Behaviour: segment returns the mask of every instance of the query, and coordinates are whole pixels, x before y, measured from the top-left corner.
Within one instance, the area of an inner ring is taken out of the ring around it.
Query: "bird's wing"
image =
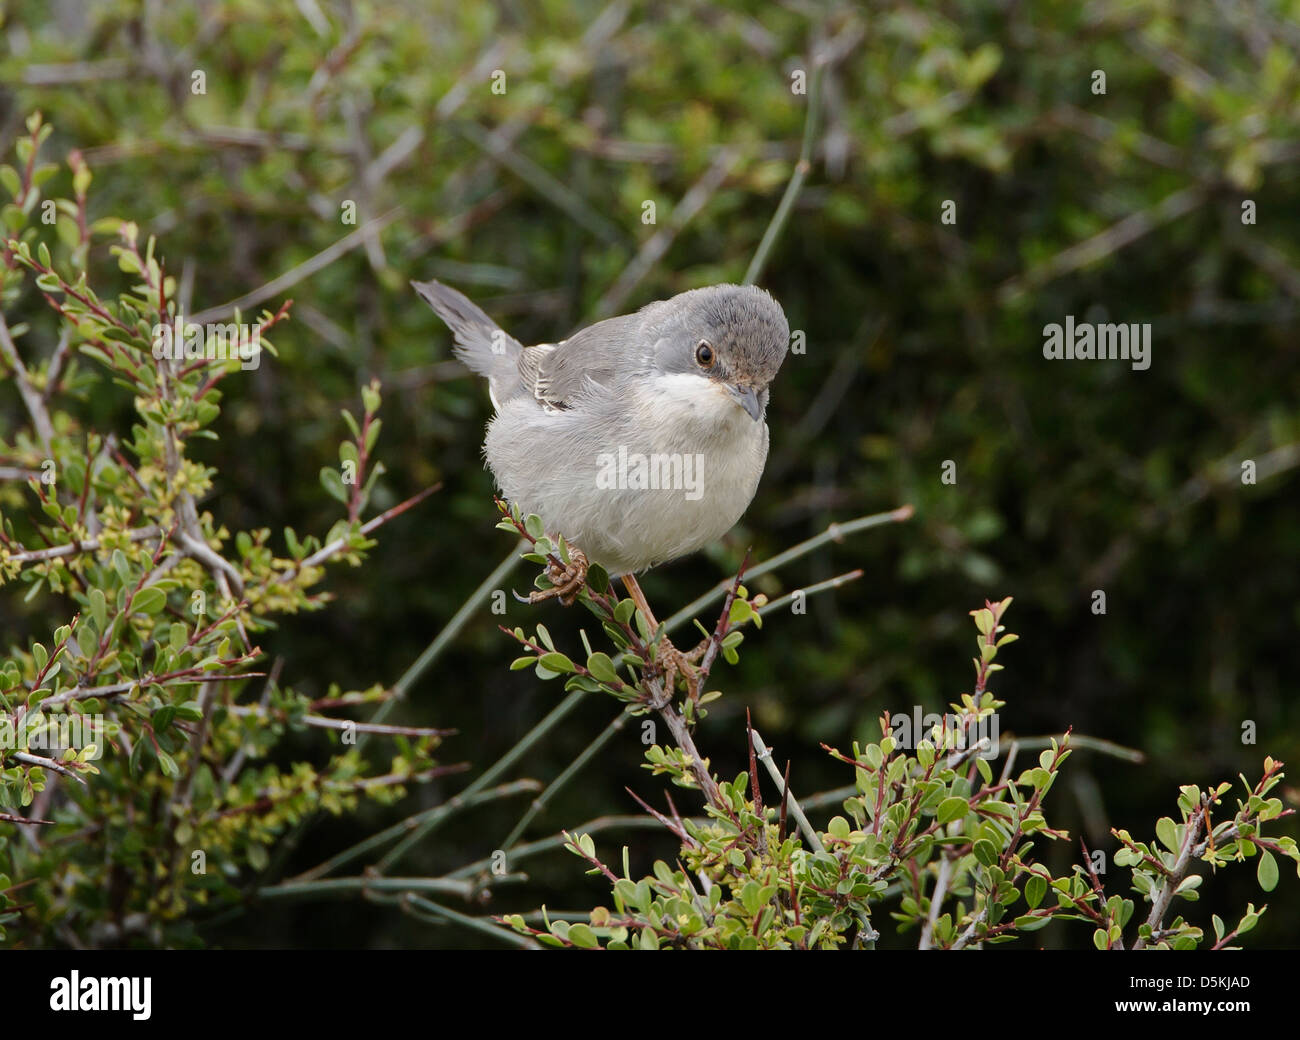
[[[556,344],[540,344],[523,348],[518,360],[519,377],[524,388],[546,408],[566,409],[580,396],[610,388],[619,371],[634,371],[640,360],[632,356],[639,321],[636,314],[603,320]]]

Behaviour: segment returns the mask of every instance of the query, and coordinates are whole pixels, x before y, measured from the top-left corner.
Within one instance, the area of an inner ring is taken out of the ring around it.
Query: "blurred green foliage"
[[[1093,734],[1148,753],[1144,767],[1079,751],[1055,798],[1054,821],[1114,855],[1110,826],[1145,832],[1180,784],[1253,775],[1264,752],[1291,763],[1300,751],[1296,574],[1300,569],[1300,366],[1297,362],[1300,4],[1065,3],[759,4],[347,2],[71,3],[10,0],[0,10],[0,150],[8,154],[33,109],[56,127],[50,154],[79,150],[95,176],[94,218],[116,213],[154,236],[191,314],[272,285],[245,310],[294,300],[290,321],[276,328],[277,359],[227,380],[218,438],[197,449],[221,476],[206,506],[228,528],[326,529],[337,515],[317,476],[335,461],[338,413],[373,376],[384,385],[386,472],[371,496],[380,511],[440,479],[444,491],[388,526],[365,568],[335,579],[332,609],[283,623],[261,645],[287,661],[285,681],[307,696],[395,681],[503,555],[479,450],[487,394],[451,362],[446,333],[406,287],[410,278],[438,277],[465,290],[522,341],[552,341],[593,317],[711,282],[740,280],[794,169],[809,104],[796,75],[824,62],[811,173],[761,278],[808,340],[773,387],[769,470],[742,525],[703,558],[656,570],[644,584],[657,609],[684,603],[736,567],[749,545],[760,560],[841,520],[911,502],[917,518],[824,549],[755,587],[772,597],[860,566],[866,576],[751,637],[707,723],[716,769],[729,776],[745,768],[744,708],[806,792],[834,786],[839,772],[817,745],[875,739],[880,711],[940,710],[969,682],[950,650],[965,639],[965,607],[995,594],[1015,594],[1022,640],[1004,690],[1016,734]],[[553,705],[554,692],[501,666],[512,649],[496,625],[534,623],[536,613],[509,598],[506,618],[479,611],[436,668],[409,690],[408,722],[460,728],[440,752],[489,765]],[[345,904],[326,915],[277,907],[207,928],[214,943],[464,944],[474,937]],[[539,836],[605,813],[634,811],[623,785],[647,792],[632,726],[532,826]],[[1043,360],[1043,326],[1076,319],[1152,323],[1153,365]],[[411,868],[432,874],[490,854],[518,814],[496,806],[413,850]],[[608,705],[583,704],[520,769],[543,780],[556,776],[608,721]],[[559,852],[508,905],[591,906],[600,896]],[[397,817],[364,814],[309,831],[287,867],[305,868]],[[0,599],[6,648],[47,636],[62,603]],[[30,364],[53,351],[57,317],[33,290],[16,302]],[[1250,945],[1300,942],[1300,906],[1286,877]],[[69,403],[87,428],[128,430],[130,402],[92,393]],[[1225,877],[1201,906],[1241,908],[1255,895],[1252,879]],[[104,248],[88,258],[104,291],[131,285]],[[639,831],[628,840],[645,865],[672,845],[671,836]],[[412,794],[405,812],[436,805],[459,788],[453,779]],[[0,435],[24,420],[18,394],[0,385]],[[555,606],[543,615],[557,629],[579,623]],[[72,194],[66,167],[45,191]],[[1257,483],[1242,484],[1242,461],[1256,462]]]

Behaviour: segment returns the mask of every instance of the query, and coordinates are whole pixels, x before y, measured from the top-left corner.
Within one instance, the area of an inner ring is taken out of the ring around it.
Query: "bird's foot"
[[[556,562],[550,563],[544,573],[551,584],[551,588],[533,591],[527,599],[531,605],[553,598],[558,598],[563,606],[571,606],[586,582],[589,566],[588,560],[582,551],[569,545],[570,563],[566,565]]]
[[[699,663],[709,644],[707,639],[691,650],[685,652],[678,650],[664,633],[658,643],[655,659],[661,670],[666,691],[670,693],[676,688],[676,682],[679,675],[685,680],[688,696],[693,703],[698,705],[700,691],[701,677]]]

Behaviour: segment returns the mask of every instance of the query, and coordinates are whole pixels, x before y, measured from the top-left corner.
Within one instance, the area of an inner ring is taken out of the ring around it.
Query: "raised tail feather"
[[[507,334],[475,304],[461,293],[435,280],[424,282],[410,282],[413,287],[453,332],[455,355],[471,369],[495,382],[507,378],[514,370],[523,345]]]

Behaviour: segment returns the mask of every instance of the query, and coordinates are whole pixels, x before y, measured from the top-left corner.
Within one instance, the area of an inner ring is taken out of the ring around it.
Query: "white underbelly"
[[[555,421],[544,423],[507,405],[490,430],[486,446],[490,465],[504,494],[526,511],[540,514],[550,534],[560,534],[614,574],[633,572],[691,553],[723,536],[739,520],[755,493],[768,450],[768,428],[730,401],[725,389],[691,376],[690,395],[671,385],[661,395],[646,394],[623,414],[623,421],[604,423],[605,438],[574,422],[572,413],[547,418]],[[520,452],[517,441],[525,428],[532,442],[532,452]]]

